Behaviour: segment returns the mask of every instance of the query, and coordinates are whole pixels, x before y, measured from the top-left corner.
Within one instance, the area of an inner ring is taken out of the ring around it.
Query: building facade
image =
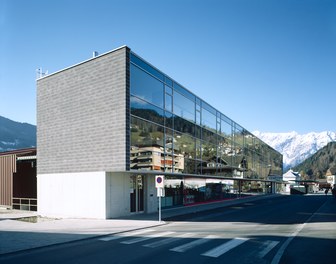
[[[23,210],[37,211],[37,191],[36,168],[36,148],[26,148],[28,149],[13,150],[0,153],[0,207]]]
[[[266,144],[242,127],[134,53],[128,47],[124,46],[37,80],[37,154],[38,210],[41,215],[75,217],[112,218],[139,212],[149,213],[157,211],[157,201],[155,185],[155,175],[165,175],[165,197],[162,205],[166,207],[218,200],[257,192],[262,193],[276,192],[278,187],[276,182],[268,180],[268,175],[282,175],[282,155]]]

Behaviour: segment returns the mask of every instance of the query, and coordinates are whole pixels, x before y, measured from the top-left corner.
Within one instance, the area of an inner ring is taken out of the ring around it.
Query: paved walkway
[[[0,254],[9,254],[14,252],[63,243],[100,236],[140,229],[166,224],[164,221],[158,222],[158,213],[150,214],[140,214],[131,216],[121,219],[109,219],[105,220],[89,219],[56,219],[40,218],[36,212],[21,211],[0,209]],[[208,204],[205,204],[162,210],[162,219],[168,219],[173,216],[194,213],[200,211],[208,210],[261,199],[269,199],[280,195],[263,195],[261,196],[254,196]],[[19,220],[28,217],[39,220],[36,222],[30,222]]]

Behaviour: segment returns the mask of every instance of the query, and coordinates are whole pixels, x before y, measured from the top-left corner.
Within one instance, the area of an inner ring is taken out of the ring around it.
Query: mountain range
[[[36,147],[36,126],[26,123],[22,123],[13,121],[4,117],[0,116],[0,152],[8,151],[12,150],[32,147]]]
[[[283,154],[283,164],[284,172],[291,168],[292,168],[301,163],[308,158],[324,147],[330,142],[336,141],[336,132],[327,131],[316,133],[318,132],[312,132],[305,134],[300,134],[294,131],[287,133],[265,133],[257,131],[252,133],[276,150]]]
[[[292,170],[299,172],[304,179],[313,180],[324,179],[326,174],[329,169],[336,169],[336,142],[330,142],[324,147],[311,156],[301,163],[295,166]]]
[[[330,142],[336,142],[336,133],[329,131],[320,132],[320,133],[313,132],[305,134],[300,134],[296,132],[282,133],[268,133],[256,131],[252,133],[283,155],[283,167],[285,173],[289,168],[293,168],[303,162],[324,147]],[[36,146],[36,126],[26,123],[16,122],[4,117],[0,116],[0,152],[8,151],[16,149],[27,148]],[[306,170],[308,165],[303,165]]]

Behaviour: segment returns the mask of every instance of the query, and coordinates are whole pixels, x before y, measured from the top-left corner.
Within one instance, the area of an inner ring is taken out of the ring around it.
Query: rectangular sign
[[[157,197],[165,197],[165,192],[164,188],[157,188]]]
[[[160,175],[156,176],[155,177],[155,187],[158,188],[164,188],[164,176]]]

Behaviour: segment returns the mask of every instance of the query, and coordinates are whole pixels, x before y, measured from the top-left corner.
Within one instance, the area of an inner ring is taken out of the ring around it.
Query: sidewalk
[[[148,214],[140,214],[134,215],[120,219],[109,219],[105,220],[89,219],[56,219],[40,218],[36,212],[9,210],[0,209],[0,254],[6,254],[24,250],[58,244],[101,236],[162,225],[167,224],[164,221],[158,222],[158,213]],[[173,216],[196,213],[200,211],[209,210],[262,199],[268,199],[281,196],[276,194],[270,195],[254,196],[237,199],[218,202],[209,204],[205,204],[168,209],[162,210],[162,219],[168,219]],[[33,222],[22,221],[22,218],[30,218],[39,221]]]

